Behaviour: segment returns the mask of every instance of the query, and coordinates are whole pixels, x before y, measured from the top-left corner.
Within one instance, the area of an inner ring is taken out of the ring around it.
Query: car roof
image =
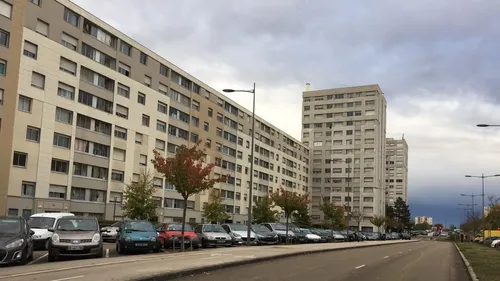
[[[43,217],[54,218],[58,218],[70,216],[75,216],[74,214],[70,213],[36,213],[38,214],[34,214],[30,217]]]
[[[25,220],[21,217],[17,216],[0,216],[0,219],[14,220],[16,219],[20,221],[21,221]]]

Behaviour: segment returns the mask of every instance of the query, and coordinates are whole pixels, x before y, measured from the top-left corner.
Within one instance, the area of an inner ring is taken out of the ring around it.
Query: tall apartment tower
[[[386,138],[386,145],[386,201],[388,205],[393,206],[397,198],[401,197],[406,203],[408,198],[408,145],[403,136],[402,139]]]
[[[352,228],[357,228],[359,224],[361,230],[369,231],[376,230],[369,220],[375,215],[385,215],[385,147],[386,125],[386,101],[383,93],[378,84],[352,87],[320,90],[307,90],[303,92],[302,133],[302,142],[312,150],[311,180],[312,202],[312,218],[316,223],[324,220],[320,205],[325,198],[345,207],[358,215],[356,220],[351,214],[349,223]]]
[[[221,192],[226,211],[234,222],[246,222],[249,188],[253,188],[253,200],[259,200],[280,186],[301,193],[307,192],[309,183],[309,149],[300,142],[263,119],[256,117],[255,132],[252,132],[252,113],[196,78],[68,0],[0,0],[0,214],[28,217],[35,212],[67,212],[110,220],[123,218],[121,207],[123,191],[126,184],[137,181],[142,170],[155,171],[150,162],[154,148],[171,157],[180,145],[192,145],[201,140],[207,155],[207,162],[217,164],[212,176],[229,175],[227,182],[215,185]],[[175,187],[165,182],[161,175],[154,173],[155,197],[157,204],[157,214],[162,222],[179,221],[182,216],[183,202]],[[187,219],[192,222],[202,222],[203,205],[208,199],[208,192],[189,197]],[[256,137],[255,147],[251,147],[252,133]],[[254,171],[249,170],[251,161],[255,162]],[[249,158],[252,150],[256,153],[254,159]],[[251,176],[255,180],[250,187]]]

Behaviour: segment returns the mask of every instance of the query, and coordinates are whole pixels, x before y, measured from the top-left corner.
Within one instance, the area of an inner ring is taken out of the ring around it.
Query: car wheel
[[[54,262],[55,260],[55,256],[51,255],[50,253],[48,256],[48,262]]]
[[[96,255],[96,258],[102,258],[103,256],[103,248],[100,248],[100,253]]]
[[[125,254],[124,253],[124,252],[119,243],[116,243],[116,252],[121,255]]]
[[[154,247],[153,249],[153,253],[159,253],[160,252],[160,248],[158,247]]]
[[[21,258],[19,262],[22,265],[26,265],[27,262],[29,257],[27,256],[28,254],[28,248],[26,247],[23,252]]]

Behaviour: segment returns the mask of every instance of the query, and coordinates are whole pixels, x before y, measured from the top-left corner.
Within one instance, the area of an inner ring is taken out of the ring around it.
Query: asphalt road
[[[305,280],[324,281],[349,281],[358,280],[369,281],[373,280],[418,281],[427,279],[439,281],[469,281],[468,273],[452,243],[438,242],[421,242],[388,246],[347,250],[301,256],[235,267],[182,278],[174,279],[178,281],[212,281],[227,280],[250,281],[301,281]]]

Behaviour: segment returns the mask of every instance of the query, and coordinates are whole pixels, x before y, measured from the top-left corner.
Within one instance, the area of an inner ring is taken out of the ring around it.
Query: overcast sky
[[[330,88],[378,83],[385,93],[388,103],[387,137],[400,137],[403,133],[410,147],[409,162],[409,184],[410,204],[446,204],[450,206],[470,202],[458,195],[463,192],[481,193],[479,179],[465,179],[464,174],[500,174],[500,128],[475,128],[476,123],[500,123],[500,82],[498,68],[500,64],[500,1],[472,0],[369,1],[295,0],[185,0],[181,1],[167,0],[73,0],[79,5],[161,55],[214,88],[251,88],[253,81],[257,83],[257,114],[299,139],[301,128],[301,95],[307,81],[315,89]],[[487,193],[500,193],[500,178],[487,180]],[[250,109],[251,96],[235,94],[229,97]]]

